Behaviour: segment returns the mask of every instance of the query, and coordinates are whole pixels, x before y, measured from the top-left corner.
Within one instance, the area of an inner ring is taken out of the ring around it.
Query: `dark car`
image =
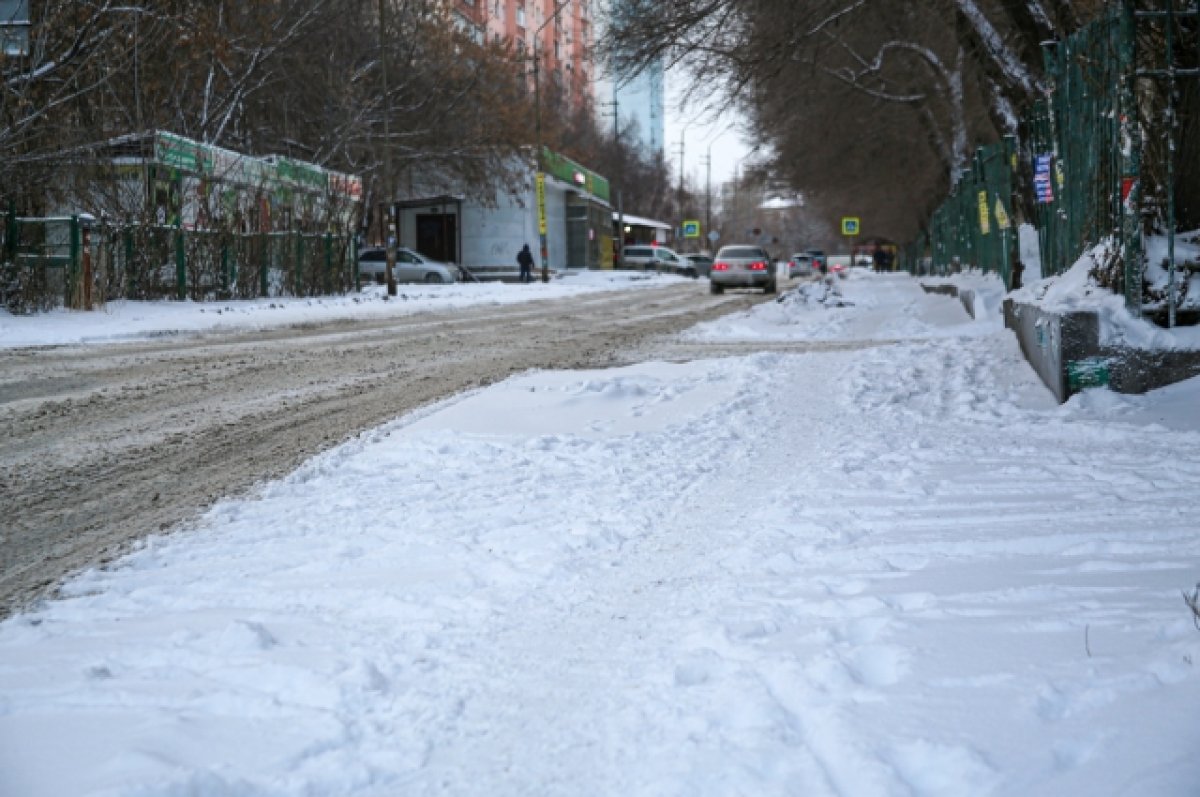
[[[696,274],[697,275],[706,277],[710,275],[713,259],[707,255],[699,254],[688,254],[684,256],[686,260],[690,262]]]
[[[828,263],[826,254],[823,250],[817,249],[809,249],[804,252],[812,258],[813,264],[819,273],[824,274],[828,272]]]

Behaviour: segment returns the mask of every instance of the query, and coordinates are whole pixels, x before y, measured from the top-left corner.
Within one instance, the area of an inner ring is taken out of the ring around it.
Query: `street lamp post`
[[[388,54],[385,29],[385,12],[386,0],[379,0],[379,37],[381,60],[384,124],[384,154],[385,158],[383,188],[385,199],[384,217],[381,222],[385,235],[386,259],[386,279],[388,296],[396,296],[398,292],[395,277],[396,247],[396,228],[395,209],[392,193],[392,165],[391,160],[390,117],[391,107],[388,82]]]
[[[543,283],[549,282],[548,259],[548,228],[546,216],[545,191],[545,177],[543,165],[540,90],[540,66],[539,43],[541,33],[559,14],[571,0],[556,0],[555,8],[548,18],[537,28],[533,35],[534,80],[535,96],[535,149],[536,165],[535,188],[538,219],[541,271],[541,278]]]
[[[619,110],[620,104],[614,93],[614,97],[612,103],[601,103],[613,108],[614,129],[614,138],[618,160],[617,180],[613,187],[617,210],[617,248],[614,254],[617,256],[617,265],[624,264],[625,230],[622,195],[624,168],[624,155],[621,149],[621,136]]]

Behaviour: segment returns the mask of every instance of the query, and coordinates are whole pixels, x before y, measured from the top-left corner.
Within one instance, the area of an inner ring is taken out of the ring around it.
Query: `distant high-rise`
[[[661,61],[657,61],[637,74],[623,74],[611,70],[597,79],[596,95],[599,100],[598,111],[609,115],[611,125],[612,109],[615,103],[622,130],[626,130],[632,122],[636,131],[634,143],[645,158],[655,159],[663,156],[665,147],[665,70]],[[625,0],[606,0],[603,13],[606,21],[612,13]]]
[[[636,75],[628,79],[615,78],[613,82],[613,100],[618,104],[622,129],[633,120],[637,144],[643,155],[649,158],[657,158],[664,154],[665,125],[664,70],[660,61]]]

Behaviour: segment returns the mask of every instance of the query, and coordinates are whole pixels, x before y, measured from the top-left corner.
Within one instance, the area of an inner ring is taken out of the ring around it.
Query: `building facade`
[[[517,52],[529,58],[539,56],[540,80],[545,81],[542,86],[554,86],[570,110],[592,109],[595,99],[593,49],[595,42],[595,0],[457,0],[454,21],[478,42],[510,43]]]

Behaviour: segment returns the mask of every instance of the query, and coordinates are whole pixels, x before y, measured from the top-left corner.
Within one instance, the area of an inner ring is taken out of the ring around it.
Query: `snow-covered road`
[[[76,578],[66,598],[0,624],[0,795],[847,795],[1194,795],[1200,782],[1200,632],[1180,595],[1200,581],[1200,424],[1198,380],[1136,399],[1094,390],[1056,407],[994,316],[971,322],[954,299],[923,294],[909,277],[856,274],[844,283],[841,308],[809,291],[691,330],[689,342],[859,340],[863,348],[643,364],[609,371],[531,372],[403,418],[321,456],[252,500],[221,503],[195,532],[154,539],[113,569]]]

